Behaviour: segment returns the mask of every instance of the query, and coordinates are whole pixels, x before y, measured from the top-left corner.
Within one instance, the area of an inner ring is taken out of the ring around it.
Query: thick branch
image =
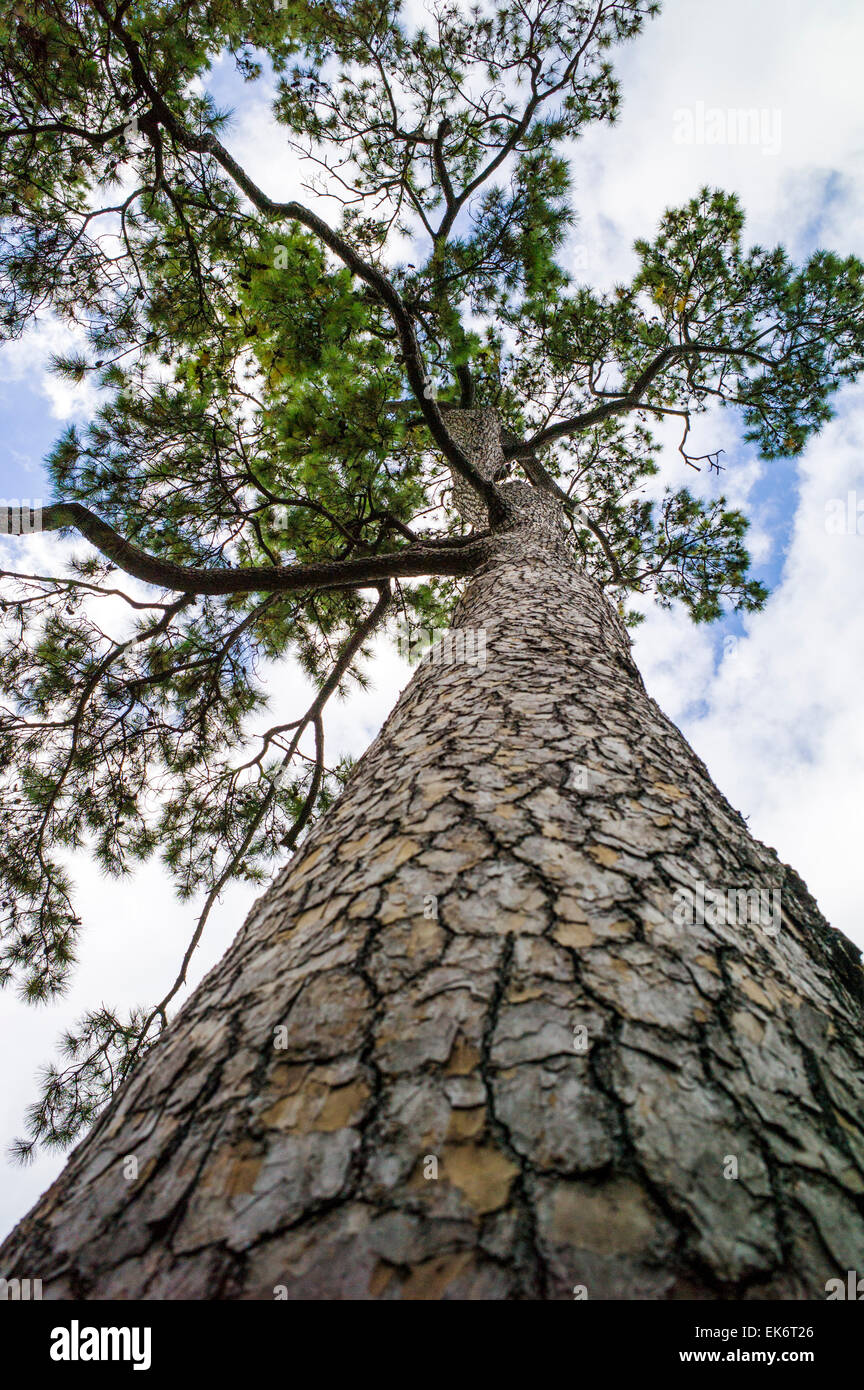
[[[434,538],[427,543],[418,542],[401,550],[337,561],[322,561],[283,566],[265,566],[204,569],[161,560],[134,546],[82,504],[73,502],[52,505],[33,515],[31,525],[22,527],[19,508],[0,508],[0,533],[16,535],[27,534],[40,524],[43,531],[76,530],[125,573],[145,583],[187,594],[217,595],[248,592],[286,592],[311,589],[375,587],[388,578],[407,578],[434,574],[456,576],[469,574],[483,560],[485,532],[468,538]]]

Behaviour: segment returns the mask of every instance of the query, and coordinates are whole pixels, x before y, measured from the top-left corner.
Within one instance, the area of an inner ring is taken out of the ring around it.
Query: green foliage
[[[60,1038],[59,1051],[67,1066],[45,1065],[40,1076],[40,1098],[28,1108],[27,1121],[30,1139],[17,1139],[12,1146],[12,1155],[24,1164],[33,1160],[38,1142],[50,1149],[64,1149],[94,1120],[133,1065],[145,1055],[156,1035],[151,1031],[152,1022],[141,1009],[133,1009],[125,1020],[104,1005],[89,1013],[74,1030],[69,1030]]]
[[[575,552],[619,604],[635,593],[684,604],[697,622],[760,606],[766,593],[749,575],[745,518],[720,497],[648,492],[658,464],[649,425],[677,418],[686,462],[709,467],[686,450],[692,417],[718,402],[741,413],[745,435],[769,459],[797,454],[829,417],[831,393],[860,370],[864,329],[861,263],[821,251],[797,269],[783,250],[742,247],[743,214],[734,197],[707,190],[664,218],[655,240],[637,242],[638,274],[608,295],[572,284],[560,261],[573,218],[568,151],[590,123],[615,121],[621,98],[609,56],[658,9],[646,0],[503,0],[473,7],[438,0],[422,23],[404,19],[394,0],[254,0],[241,6],[224,0],[26,0],[0,16],[0,336],[10,340],[49,313],[75,331],[77,347],[53,365],[61,376],[100,384],[99,406],[86,428],[66,430],[47,461],[57,500],[82,503],[129,542],[161,561],[213,570],[260,567],[261,591],[214,597],[122,583],[106,559],[77,556],[60,576],[6,578],[2,603],[0,762],[0,978],[40,1002],[66,988],[79,925],[63,856],[84,847],[113,875],[159,853],[183,897],[204,896],[200,926],[230,876],[257,881],[331,802],[348,769],[325,761],[320,711],[357,681],[385,600],[373,607],[363,587],[335,583],[289,594],[267,586],[268,569],[399,553],[431,533],[453,543],[467,528],[447,507],[447,475],[409,381],[405,341],[379,278],[385,272],[443,406],[472,400],[499,410],[515,474],[533,450],[563,494]],[[186,967],[160,1007],[122,1019],[104,1008],[88,1015],[66,1046],[68,1068],[48,1073],[22,1152],[38,1139],[65,1144],[87,1123],[159,1031]],[[328,187],[324,223],[271,202],[225,154],[231,119],[212,98],[216,62],[269,92],[287,151],[304,156]],[[391,614],[411,626],[445,628],[461,584],[434,572],[428,580],[393,585]],[[293,657],[310,686],[301,714],[270,707],[274,670]]]

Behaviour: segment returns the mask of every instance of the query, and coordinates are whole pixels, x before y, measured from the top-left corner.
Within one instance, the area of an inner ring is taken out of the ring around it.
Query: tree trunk
[[[546,500],[514,483],[510,495],[534,511],[494,538],[459,607],[453,629],[486,636],[450,644],[420,666],[341,798],[253,910],[235,941],[0,1253],[0,1273],[42,1279],[46,1298],[574,1298],[825,1298],[825,1281],[863,1265],[862,976],[857,951],[827,925],[799,878],[750,835],[677,730],[644,691],[622,623],[598,589],[571,560]],[[753,924],[717,909],[711,890],[765,889],[769,914]]]

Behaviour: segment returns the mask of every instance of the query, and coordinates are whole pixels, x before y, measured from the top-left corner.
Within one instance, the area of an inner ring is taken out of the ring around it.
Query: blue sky
[[[751,516],[755,571],[774,591],[764,613],[696,629],[682,613],[651,611],[636,635],[635,652],[650,692],[683,730],[732,804],[748,816],[752,831],[798,869],[832,922],[864,946],[860,906],[860,790],[864,783],[864,733],[859,709],[864,665],[864,536],[827,534],[825,504],[854,490],[864,501],[864,386],[851,386],[837,398],[837,417],[800,461],[762,464],[751,446],[744,447],[732,412],[706,419],[693,443],[726,449],[719,487]],[[748,238],[768,245],[781,240],[797,259],[820,246],[864,256],[864,126],[859,67],[864,37],[864,12],[856,0],[791,0],[667,0],[662,18],[617,59],[625,99],[619,126],[590,132],[573,151],[579,222],[567,252],[582,278],[603,286],[633,274],[633,238],[651,234],[664,208],[687,200],[705,183],[738,192],[748,213]],[[0,1145],[19,1131],[37,1067],[49,1057],[61,1027],[101,1000],[122,1007],[160,997],[182,953],[194,910],[177,902],[158,864],[144,867],[131,882],[109,883],[82,857],[73,862],[86,927],[80,968],[68,998],[52,1009],[28,1010],[12,996],[0,995],[0,1039],[17,1066],[0,1091]],[[0,498],[48,499],[39,465],[68,421],[87,419],[93,393],[54,381],[44,370],[58,333],[47,324],[25,341],[0,350]],[[270,124],[266,103],[242,88],[228,145],[273,196],[296,196],[302,175]],[[780,111],[782,138],[774,154],[741,145],[681,145],[674,141],[675,112],[701,103],[708,108]],[[375,733],[409,674],[391,650],[379,646],[370,689],[331,709],[329,748],[359,755]],[[20,1217],[63,1163],[50,1156],[28,1170],[4,1168],[0,1192],[0,1234]],[[191,973],[193,985],[225,949],[257,894],[234,887],[214,914]],[[0,544],[22,568],[51,565],[53,536]],[[676,486],[715,490],[718,480],[686,470],[671,443],[663,458],[663,477]],[[287,668],[274,684],[274,706],[296,705],[300,676]],[[213,88],[220,103],[229,92],[221,73]]]
[[[4,498],[14,499],[37,498],[47,499],[49,494],[42,461],[58,433],[58,421],[49,412],[46,400],[37,382],[5,381],[0,385],[0,429],[2,436],[0,447],[0,489]]]

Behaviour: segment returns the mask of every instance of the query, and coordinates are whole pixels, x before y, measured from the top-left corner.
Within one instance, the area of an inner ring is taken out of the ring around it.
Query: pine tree
[[[6,507],[6,532],[60,531],[88,542],[54,575],[2,572],[2,978],[37,1003],[61,993],[74,966],[79,922],[64,855],[85,848],[112,874],[159,853],[183,896],[205,901],[176,980],[160,1002],[124,1016],[103,1005],[63,1039],[64,1065],[49,1068],[19,1153],[86,1135],[61,1176],[0,1252],[5,1275],[26,1272],[57,1297],[573,1297],[817,1297],[862,1251],[862,981],[858,952],[825,922],[799,877],[751,836],[679,733],[646,694],[630,652],[628,598],[648,594],[705,622],[764,604],[765,589],[749,575],[745,517],[722,498],[646,493],[667,416],[680,422],[682,468],[721,467],[688,447],[692,418],[722,402],[766,460],[794,457],[829,418],[832,393],[861,370],[864,319],[861,263],[821,250],[798,268],[781,248],[746,247],[737,199],[705,188],[637,245],[638,273],[608,295],[571,282],[560,263],[573,216],[570,143],[593,122],[614,122],[620,95],[608,55],[658,10],[646,0],[507,0],[469,10],[440,0],[422,28],[385,0],[231,4],[185,0],[33,0],[2,17],[2,333],[12,339],[47,310],[75,329],[81,349],[54,362],[57,373],[99,382],[102,400],[88,428],[64,433],[48,460],[55,499],[40,512]],[[284,143],[319,170],[308,201],[276,201],[232,157],[228,118],[207,95],[207,72],[222,53],[250,85],[271,80]],[[360,678],[371,635],[386,629],[414,651],[440,633],[374,744],[354,769],[324,756],[326,702]],[[214,902],[231,877],[258,881],[288,860],[227,953],[176,1017],[168,1016]],[[267,670],[293,657],[317,689],[306,711],[268,710]]]

